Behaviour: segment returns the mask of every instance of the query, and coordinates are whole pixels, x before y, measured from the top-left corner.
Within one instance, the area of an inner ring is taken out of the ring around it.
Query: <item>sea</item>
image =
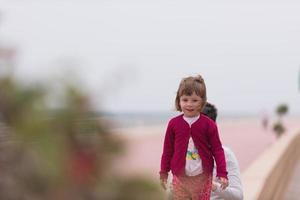
[[[133,113],[127,112],[113,113],[105,112],[107,113],[102,113],[101,117],[106,121],[108,121],[110,125],[114,128],[126,128],[139,126],[145,126],[164,125],[168,123],[169,119],[180,114],[179,112],[175,111],[172,111],[168,112],[131,112]],[[218,116],[217,122],[222,120],[229,119],[247,119],[257,117],[262,117],[258,115],[253,113],[223,113]]]

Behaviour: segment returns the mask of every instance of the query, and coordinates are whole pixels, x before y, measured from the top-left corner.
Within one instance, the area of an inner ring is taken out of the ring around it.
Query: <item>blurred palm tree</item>
[[[284,133],[286,129],[284,125],[283,126],[282,117],[288,113],[288,105],[286,104],[281,104],[279,105],[278,105],[276,109],[276,113],[278,117],[278,121],[273,125],[273,129],[275,133],[278,138]]]
[[[281,104],[277,107],[276,112],[278,115],[278,116],[282,117],[283,115],[287,114],[288,110],[288,106],[285,104]]]

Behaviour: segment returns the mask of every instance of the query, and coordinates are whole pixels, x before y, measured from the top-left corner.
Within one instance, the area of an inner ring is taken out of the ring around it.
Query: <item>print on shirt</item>
[[[195,159],[200,158],[199,154],[197,149],[196,148],[192,151],[188,150],[187,152],[187,156],[186,159],[189,160],[197,160]]]
[[[189,142],[186,156],[186,160],[195,160],[200,159],[200,156],[198,151],[194,144],[193,140],[192,139],[191,137],[189,140]]]
[[[186,164],[185,169],[186,175],[191,176],[195,176],[202,173],[203,171],[201,158],[197,149],[194,144],[194,143],[191,137],[190,137],[187,151],[186,156]]]

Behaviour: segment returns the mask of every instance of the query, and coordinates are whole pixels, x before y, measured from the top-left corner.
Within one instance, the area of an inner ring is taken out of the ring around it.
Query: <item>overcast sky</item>
[[[294,1],[202,1],[154,0],[150,1],[134,0],[105,0],[99,1],[85,0],[40,1],[18,0],[0,1],[0,44],[18,48],[16,72],[24,80],[39,80],[61,75],[65,71],[72,70],[80,76],[82,82],[93,96],[96,107],[115,112],[132,112],[169,111],[173,109],[175,94],[181,78],[189,75],[202,74],[207,84],[208,100],[217,105],[221,113],[251,113],[272,112],[279,103],[286,103],[290,106],[291,112],[300,114],[300,93],[298,87],[298,82],[300,63],[300,2]]]

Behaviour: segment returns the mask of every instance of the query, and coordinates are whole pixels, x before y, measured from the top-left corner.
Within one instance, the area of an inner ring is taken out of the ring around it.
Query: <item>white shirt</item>
[[[226,162],[226,168],[228,173],[227,177],[228,177],[229,186],[226,189],[222,190],[218,185],[216,190],[211,193],[211,195],[210,200],[243,200],[243,190],[240,175],[240,171],[239,167],[238,162],[233,152],[227,147],[223,146]],[[216,177],[216,170],[214,167],[213,177]]]
[[[187,151],[186,158],[185,172],[187,176],[195,176],[200,174],[203,173],[202,161],[197,149],[194,144],[192,137],[190,137]],[[189,125],[191,127],[192,124],[199,119],[200,115],[193,117],[183,117],[184,119]]]

